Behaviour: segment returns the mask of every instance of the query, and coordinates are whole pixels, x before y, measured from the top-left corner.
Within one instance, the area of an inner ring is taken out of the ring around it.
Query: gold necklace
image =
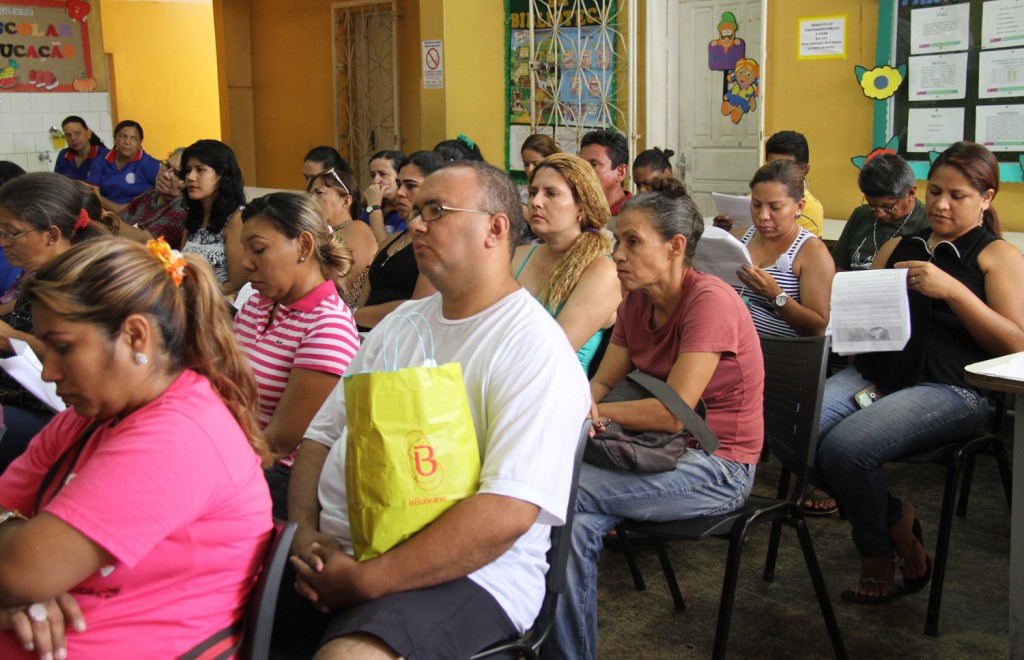
[[[390,253],[386,253],[386,257],[381,265],[382,269],[390,260],[392,258],[411,244],[412,240],[407,230],[403,232],[402,236],[391,244],[388,248],[394,248]]]

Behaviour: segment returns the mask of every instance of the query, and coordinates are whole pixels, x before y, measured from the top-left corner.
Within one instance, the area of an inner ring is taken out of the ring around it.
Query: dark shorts
[[[463,578],[432,587],[394,594],[335,612],[321,641],[321,645],[337,638],[356,633],[370,634],[382,640],[397,653],[410,660],[449,659],[468,658],[485,647],[516,635],[515,627],[500,605],[488,592],[468,578]]]

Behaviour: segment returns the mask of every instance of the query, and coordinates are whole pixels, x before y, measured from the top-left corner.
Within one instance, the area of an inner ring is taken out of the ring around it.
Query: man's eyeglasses
[[[33,229],[14,234],[13,234],[3,230],[0,230],[0,240],[9,241],[13,241],[28,234],[35,232],[42,231],[41,229]]]
[[[315,181],[319,178],[325,179],[329,176],[331,177],[340,185],[344,195],[350,195],[351,193],[346,185],[334,168],[330,168],[319,173],[313,176],[308,180],[306,189],[307,193],[312,191]]]
[[[862,198],[862,203],[870,208],[876,215],[891,216],[895,216],[899,202],[898,202],[891,207],[876,206],[869,203],[865,197]]]
[[[420,219],[428,223],[437,221],[447,212],[461,212],[472,213],[491,216],[493,213],[489,211],[468,209],[449,207],[435,203],[427,204],[417,211],[415,209],[410,220]]]

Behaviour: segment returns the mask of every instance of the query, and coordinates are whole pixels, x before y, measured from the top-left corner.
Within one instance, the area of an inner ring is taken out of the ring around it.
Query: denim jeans
[[[902,502],[888,492],[883,466],[887,462],[906,454],[927,449],[978,432],[983,426],[987,417],[987,400],[974,390],[951,385],[924,382],[894,392],[861,409],[854,400],[854,394],[872,384],[853,367],[849,367],[826,380],[819,432],[817,470],[811,479],[838,499],[851,523],[853,540],[862,557],[883,557],[893,550],[887,531],[902,519]]]
[[[559,599],[553,636],[544,645],[544,656],[559,658],[594,658],[596,654],[597,630],[597,562],[605,533],[624,519],[659,521],[692,518],[729,512],[742,506],[749,495],[753,484],[756,466],[737,463],[690,449],[681,457],[674,472],[642,474],[597,467],[587,464],[582,466],[567,572],[567,592]]]
[[[3,419],[7,430],[0,440],[0,475],[4,472],[9,465],[25,451],[31,441],[54,416],[53,412],[45,412],[31,408],[8,405],[3,405]]]

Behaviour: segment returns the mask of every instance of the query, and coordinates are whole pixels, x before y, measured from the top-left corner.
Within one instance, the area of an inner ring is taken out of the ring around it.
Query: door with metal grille
[[[397,10],[395,0],[349,0],[332,4],[336,134],[336,146],[354,168],[361,187],[368,185],[368,159],[375,152],[387,149],[398,149],[400,144],[396,25]]]

